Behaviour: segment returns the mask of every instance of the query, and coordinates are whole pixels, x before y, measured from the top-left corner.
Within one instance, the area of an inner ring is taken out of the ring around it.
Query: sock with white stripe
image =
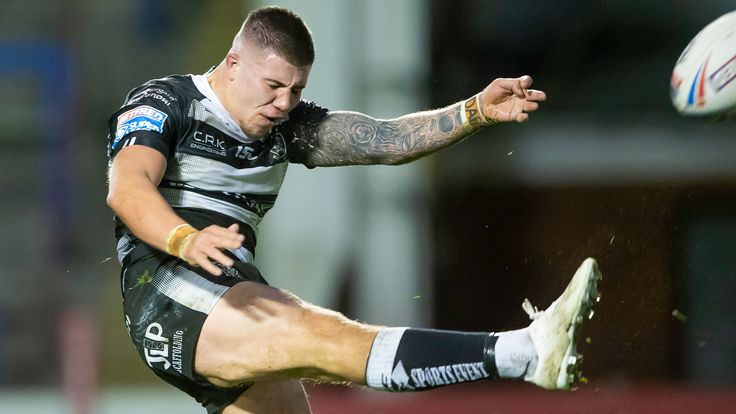
[[[488,347],[493,350],[496,338],[486,333],[470,333],[436,330],[397,328],[388,328],[379,331],[374,341],[369,355],[366,373],[367,384],[370,388],[394,391],[410,391],[428,389],[451,384],[474,381],[497,376],[494,362],[486,363],[485,350],[487,342],[491,342]]]
[[[524,330],[498,334],[403,328],[385,328],[378,333],[373,343],[369,356],[366,371],[366,380],[369,387],[374,389],[394,391],[414,391],[430,389],[452,384],[496,378],[522,378],[531,360],[536,366],[536,355],[533,345]],[[524,343],[528,339],[531,349]],[[498,341],[502,342],[502,347],[498,346]]]

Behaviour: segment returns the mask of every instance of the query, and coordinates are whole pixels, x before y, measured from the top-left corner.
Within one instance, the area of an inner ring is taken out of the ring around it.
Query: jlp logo
[[[143,343],[144,347],[144,355],[147,363],[151,368],[153,363],[164,363],[164,369],[168,369],[171,365],[169,358],[169,344],[168,346],[169,339],[162,336],[163,330],[162,326],[157,323],[152,323],[147,327]]]

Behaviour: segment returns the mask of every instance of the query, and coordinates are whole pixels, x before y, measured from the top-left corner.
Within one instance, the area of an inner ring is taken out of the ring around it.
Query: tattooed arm
[[[320,122],[315,131],[306,138],[305,164],[309,166],[327,166],[373,164],[401,164],[409,162],[456,143],[471,135],[484,125],[508,121],[525,122],[528,118],[528,113],[537,110],[538,102],[546,99],[543,92],[528,89],[532,82],[531,77],[526,76],[515,79],[496,79],[479,94],[465,101],[440,109],[415,113],[388,120],[380,120],[360,113],[343,111],[331,112]]]
[[[311,151],[308,163],[315,166],[327,166],[369,164],[402,164],[416,159],[452,144],[470,135],[474,131],[464,128],[460,116],[461,104],[456,104],[447,108],[411,114],[392,120],[381,120],[356,112],[330,112],[320,125],[317,134],[316,147]]]

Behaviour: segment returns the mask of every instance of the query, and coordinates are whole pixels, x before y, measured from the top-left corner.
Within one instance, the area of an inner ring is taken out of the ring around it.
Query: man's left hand
[[[539,102],[546,101],[546,95],[543,91],[529,89],[534,81],[530,76],[526,75],[518,78],[497,78],[481,92],[479,96],[479,101],[483,116],[490,122],[524,122],[528,120],[530,112],[536,111],[539,106]]]

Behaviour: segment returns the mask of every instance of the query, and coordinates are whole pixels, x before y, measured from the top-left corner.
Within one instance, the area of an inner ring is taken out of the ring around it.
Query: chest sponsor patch
[[[148,105],[142,105],[129,110],[118,116],[117,121],[117,128],[113,145],[117,144],[118,141],[126,135],[135,131],[154,131],[160,133],[163,131],[163,125],[168,116],[167,114]]]

